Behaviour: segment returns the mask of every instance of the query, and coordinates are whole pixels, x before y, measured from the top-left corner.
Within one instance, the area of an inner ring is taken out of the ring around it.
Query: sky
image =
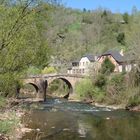
[[[140,9],[140,0],[62,0],[63,3],[66,7],[70,7],[75,9],[79,9],[83,10],[81,9],[86,8],[88,10],[92,10],[96,9],[100,7],[111,10],[114,13],[118,12],[123,13],[127,12],[130,13],[131,13],[133,5],[134,6],[136,6],[139,11]]]

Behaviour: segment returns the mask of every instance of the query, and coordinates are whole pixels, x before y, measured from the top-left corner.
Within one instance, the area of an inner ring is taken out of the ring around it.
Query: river
[[[140,140],[140,113],[136,112],[130,112],[123,110],[114,110],[107,108],[103,108],[97,107],[87,104],[75,102],[68,102],[67,100],[61,99],[46,99],[48,100],[44,103],[40,103],[40,107],[37,109],[33,109],[32,112],[23,119],[26,123],[26,127],[28,127],[34,130],[25,134],[21,139],[22,140]]]

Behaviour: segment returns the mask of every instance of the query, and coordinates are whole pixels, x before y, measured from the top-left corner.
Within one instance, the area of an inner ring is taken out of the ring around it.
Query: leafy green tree
[[[8,95],[10,91],[11,92],[15,93],[15,88],[16,88],[15,84],[16,82],[26,69],[30,66],[41,66],[41,64],[47,65],[48,59],[48,46],[46,45],[46,41],[42,39],[43,34],[42,29],[44,25],[45,24],[38,21],[43,21],[44,17],[42,16],[43,10],[43,8],[39,10],[40,6],[40,2],[39,4],[37,0],[17,0],[15,1],[5,1],[2,3],[0,3],[0,57],[0,91],[1,91],[6,95]]]
[[[98,87],[99,88],[103,89],[105,87],[107,79],[106,79],[105,75],[101,74],[99,74],[95,80],[94,83],[94,85]]]
[[[121,32],[123,33],[119,33],[117,37],[117,41],[123,45],[125,45],[125,33]]]
[[[127,25],[129,22],[129,17],[128,13],[124,13],[123,15],[123,19]]]
[[[29,75],[34,75],[41,74],[41,70],[39,68],[32,66],[31,66],[26,70],[26,74]]]
[[[44,74],[57,73],[57,70],[53,67],[45,67],[42,71],[43,75]]]
[[[115,68],[114,64],[111,62],[109,58],[106,58],[103,63],[101,67],[101,73],[104,74],[109,74],[113,72]]]
[[[76,88],[76,92],[80,97],[84,99],[87,98],[92,98],[93,92],[93,88],[94,88],[91,80],[90,79],[86,79],[84,80],[80,81],[82,82],[77,83]]]

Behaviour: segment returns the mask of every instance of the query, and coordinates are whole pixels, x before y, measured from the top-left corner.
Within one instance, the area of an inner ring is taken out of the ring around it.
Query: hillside
[[[125,53],[128,52],[133,49],[133,51],[136,44],[138,45],[139,40],[138,37],[139,33],[140,19],[140,12],[136,10],[135,6],[132,10],[132,15],[128,15],[127,13],[122,14],[118,13],[111,13],[111,11],[106,10],[102,9],[98,9],[93,11],[87,11],[84,9],[83,11],[70,9],[63,7],[56,7],[53,11],[49,13],[49,20],[46,25],[47,32],[45,33],[45,37],[47,40],[48,46],[51,47],[53,59],[49,61],[55,63],[59,61],[63,64],[67,64],[68,63],[72,60],[76,59],[82,55],[86,53],[90,53],[99,54],[107,50],[114,49],[121,50],[119,49],[124,49]]]

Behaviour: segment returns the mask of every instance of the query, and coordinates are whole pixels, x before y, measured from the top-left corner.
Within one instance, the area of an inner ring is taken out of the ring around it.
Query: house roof
[[[90,60],[88,61],[94,62],[95,60],[95,56],[91,54],[86,54],[81,57],[86,57]]]
[[[112,50],[110,50],[106,52],[101,55],[101,56],[110,55],[118,62],[125,62],[124,56],[122,56],[118,51]]]
[[[77,60],[73,60],[72,63],[79,63],[80,59],[75,59]]]

